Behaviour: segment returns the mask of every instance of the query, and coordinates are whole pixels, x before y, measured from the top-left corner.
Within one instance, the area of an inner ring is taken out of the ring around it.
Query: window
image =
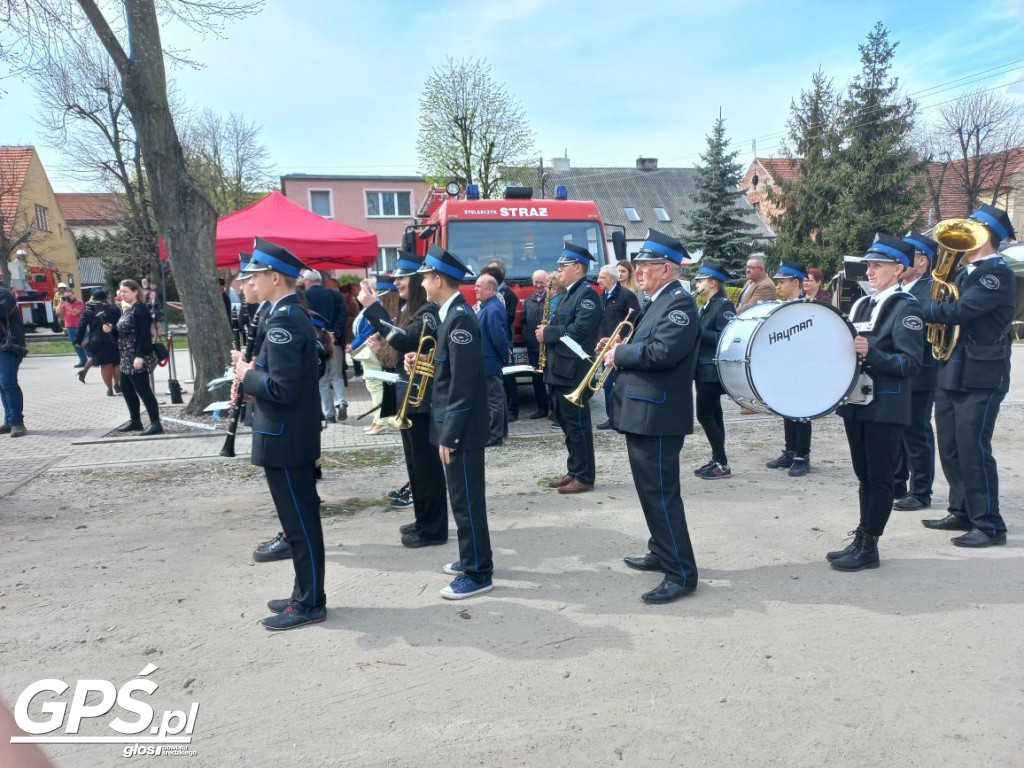
[[[665,208],[655,207],[653,210],[656,217],[659,222],[668,222],[672,220]]]
[[[37,223],[37,229],[44,231],[49,231],[48,218],[48,210],[44,206],[36,205],[35,207]]]
[[[752,204],[755,212],[759,214],[760,212],[760,202],[755,202]]]
[[[545,221],[505,219],[485,221],[451,221],[447,227],[446,247],[458,256],[479,275],[482,268],[492,259],[501,257],[506,267],[506,282],[528,282],[535,270],[554,271],[565,242],[571,242],[587,248],[597,260],[590,265],[589,274],[595,278],[600,265],[605,263],[605,246],[599,226],[592,221],[550,220]]]
[[[310,211],[327,218],[333,217],[331,190],[309,190]]]
[[[638,213],[636,209],[632,207],[627,207],[623,209],[627,220],[631,222],[640,222],[641,218]]]
[[[377,271],[388,271],[395,268],[398,256],[398,248],[392,247],[380,247],[377,265]]]
[[[367,191],[366,196],[366,205],[367,217],[411,217],[411,192],[375,192]]]

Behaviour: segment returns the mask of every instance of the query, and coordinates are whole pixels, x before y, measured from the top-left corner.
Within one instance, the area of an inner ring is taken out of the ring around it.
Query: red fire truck
[[[18,310],[25,328],[30,331],[39,328],[48,328],[59,334],[62,328],[55,312],[54,302],[57,292],[57,285],[60,280],[60,273],[51,267],[41,266],[24,267],[21,263],[13,261],[9,263],[12,290],[17,300]]]
[[[456,183],[443,189],[434,186],[417,215],[418,223],[407,228],[404,249],[423,255],[432,242],[453,252],[477,274],[489,261],[500,257],[506,268],[505,282],[522,299],[533,292],[532,275],[538,269],[548,272],[556,270],[563,243],[567,241],[587,248],[596,258],[587,275],[590,280],[595,280],[600,267],[625,257],[625,234],[617,229],[612,236],[614,253],[608,253],[605,227],[596,204],[591,201],[568,200],[566,187],[558,186],[553,199],[535,199],[530,187],[509,187],[503,199],[480,199],[475,185],[468,185],[464,194]],[[525,364],[527,360],[520,333],[521,304],[516,318],[515,364]],[[462,293],[471,304],[476,301],[473,285],[476,277],[471,277],[463,284]]]

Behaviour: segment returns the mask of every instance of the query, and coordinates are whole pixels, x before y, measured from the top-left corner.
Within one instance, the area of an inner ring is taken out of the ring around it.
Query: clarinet
[[[236,392],[236,397],[232,400],[228,423],[228,430],[220,455],[224,457],[235,457],[235,441],[243,397],[243,387],[239,381]],[[243,355],[244,362],[250,362],[253,355],[260,313],[258,309],[248,329],[249,333]]]

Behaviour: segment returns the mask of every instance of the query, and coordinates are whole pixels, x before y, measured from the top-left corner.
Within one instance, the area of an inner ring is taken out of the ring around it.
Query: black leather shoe
[[[548,417],[548,410],[539,410],[531,414],[529,418],[532,420],[534,420]]]
[[[310,624],[321,623],[326,620],[326,607],[306,611],[302,610],[294,603],[289,603],[281,613],[262,619],[260,623],[268,630],[275,631],[289,630]]]
[[[447,538],[434,540],[424,538],[417,531],[403,535],[401,538],[402,545],[408,548],[418,548],[428,546],[443,545],[447,543]]]
[[[115,429],[117,432],[124,433],[134,431],[139,431],[143,430],[143,426],[140,422],[130,421],[130,422]]]
[[[400,534],[404,535],[414,533],[418,531],[418,525],[414,522],[407,524],[403,525],[399,527]]]
[[[787,474],[791,477],[799,477],[808,474],[810,467],[808,458],[794,456],[790,467]]]
[[[273,561],[291,559],[292,555],[292,548],[290,543],[284,538],[283,534],[279,534],[275,539],[259,544],[253,552],[253,558],[255,562],[269,562]]]
[[[690,585],[681,584],[665,579],[664,579],[660,585],[654,589],[642,595],[643,602],[650,604],[660,604],[670,602],[695,592],[696,584]]]
[[[1005,532],[990,536],[978,529],[972,528],[968,533],[951,539],[953,544],[960,547],[977,548],[999,545],[1004,545],[1006,542],[1006,536]]]
[[[161,434],[165,431],[164,430],[160,422],[153,422],[146,429],[141,432],[141,436],[149,436]]]
[[[927,528],[937,530],[968,531],[972,531],[972,526],[968,519],[954,514],[947,514],[944,518],[938,519],[925,519],[920,522]]]
[[[795,453],[793,452],[784,450],[780,456],[773,460],[768,461],[764,464],[767,468],[778,469],[789,469],[793,464]]]
[[[288,605],[292,603],[292,598],[286,599],[277,599],[268,601],[267,606],[271,613],[278,614],[284,613]]]
[[[611,425],[610,420],[607,420],[597,426],[596,429],[601,430],[607,430],[611,429]]]
[[[643,556],[628,556],[623,558],[623,562],[630,568],[641,571],[662,571],[662,567],[657,557],[650,553],[648,553]]]
[[[893,509],[899,511],[914,511],[929,508],[931,502],[923,500],[916,496],[908,494],[896,499],[893,505]]]

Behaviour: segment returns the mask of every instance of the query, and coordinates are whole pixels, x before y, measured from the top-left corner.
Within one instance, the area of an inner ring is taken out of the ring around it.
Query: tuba
[[[934,226],[933,235],[939,246],[932,272],[931,300],[939,302],[949,299],[955,301],[959,298],[958,287],[948,280],[961,254],[981,247],[989,238],[988,231],[984,225],[972,219],[945,219]],[[944,362],[950,358],[959,338],[960,329],[958,325],[949,326],[938,323],[928,323],[927,339],[931,346],[933,359]]]
[[[597,351],[592,365],[577,387],[570,393],[563,397],[576,407],[582,407],[584,394],[589,390],[595,393],[601,390],[613,369],[603,366],[605,354],[619,344],[628,342],[635,330],[635,325],[628,321],[634,310],[630,309],[627,313],[626,318],[616,326],[605,342]],[[623,336],[620,341],[619,335]]]
[[[418,407],[424,402],[430,381],[434,374],[434,356],[436,348],[436,339],[426,333],[426,325],[424,325],[409,376],[407,388],[401,404],[396,414],[387,420],[388,425],[396,429],[403,430],[408,429],[412,426],[412,422],[407,416],[407,412],[410,407]]]

